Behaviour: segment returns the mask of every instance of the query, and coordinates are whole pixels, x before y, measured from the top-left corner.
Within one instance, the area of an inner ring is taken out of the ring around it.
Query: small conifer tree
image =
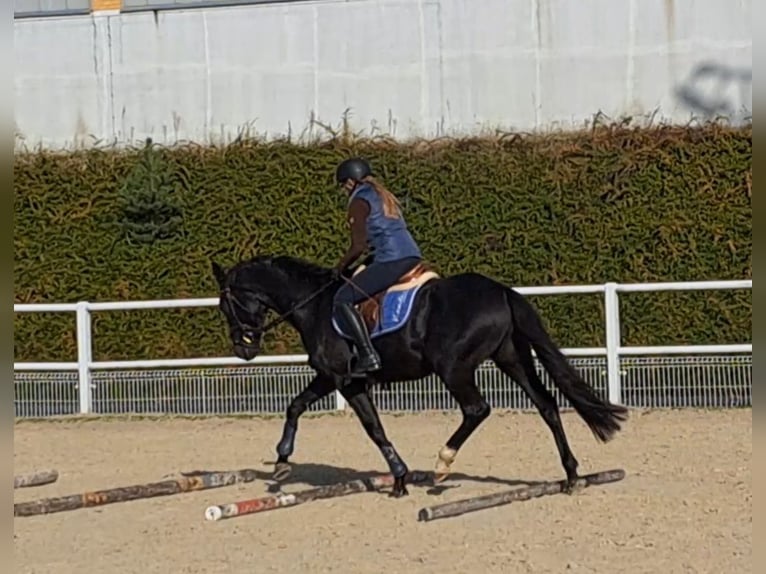
[[[159,153],[155,150],[151,139],[147,139],[139,161],[125,180],[119,191],[119,199],[121,212],[120,225],[124,238],[130,243],[150,244],[159,241],[170,239],[181,235],[183,230],[183,220],[181,204],[177,191],[177,180],[171,166],[167,164]]]

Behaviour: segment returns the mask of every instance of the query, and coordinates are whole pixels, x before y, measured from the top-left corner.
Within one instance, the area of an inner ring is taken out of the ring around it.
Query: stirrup
[[[382,368],[381,362],[379,357],[373,348],[370,353],[365,356],[360,355],[359,350],[355,349],[356,351],[355,356],[356,360],[352,357],[349,361],[348,367],[350,375],[365,376],[370,373],[378,371]]]

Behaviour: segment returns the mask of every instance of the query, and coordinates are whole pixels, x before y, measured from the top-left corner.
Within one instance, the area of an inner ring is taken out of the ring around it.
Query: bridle
[[[259,291],[240,286],[235,286],[229,285],[222,290],[222,294],[229,303],[231,314],[242,334],[241,341],[247,345],[252,345],[265,333],[283,322],[300,308],[313,300],[331,286],[335,284],[337,280],[333,279],[325,284],[297,303],[287,311],[269,322],[259,330],[253,328],[239,319],[235,306],[245,309],[245,307],[232,291],[234,289],[259,295]],[[341,274],[341,279],[363,294],[367,299],[373,298],[363,290],[349,278]]]
[[[245,309],[245,307],[232,291],[234,289],[255,294],[259,294],[259,292],[245,287],[237,286],[228,286],[222,290],[222,294],[230,304],[230,309],[232,317],[243,334],[242,340],[246,345],[251,345],[265,333],[283,322],[300,308],[310,302],[335,283],[335,279],[327,283],[297,303],[286,312],[273,319],[260,329],[260,331],[241,321],[236,311],[236,306]]]

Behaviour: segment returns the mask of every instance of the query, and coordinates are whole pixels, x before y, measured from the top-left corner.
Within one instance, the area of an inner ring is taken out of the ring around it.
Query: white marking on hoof
[[[276,463],[274,472],[272,476],[274,480],[279,481],[277,482],[284,480],[290,476],[292,469],[290,463]]]
[[[587,486],[587,482],[583,479],[578,479],[570,488],[568,494],[571,495],[576,495],[582,492]]]
[[[451,471],[451,466],[454,462],[458,451],[445,446],[439,451],[434,475],[434,479],[437,483],[445,480]]]

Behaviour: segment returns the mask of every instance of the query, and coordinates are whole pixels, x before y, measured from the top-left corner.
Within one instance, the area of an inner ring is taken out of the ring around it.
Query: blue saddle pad
[[[383,298],[379,315],[379,321],[370,333],[371,339],[393,332],[404,326],[411,314],[417,292],[424,285],[421,284],[407,290],[399,291],[387,292]],[[334,317],[332,321],[334,329],[338,334],[347,338],[351,338],[349,335],[340,329]]]

